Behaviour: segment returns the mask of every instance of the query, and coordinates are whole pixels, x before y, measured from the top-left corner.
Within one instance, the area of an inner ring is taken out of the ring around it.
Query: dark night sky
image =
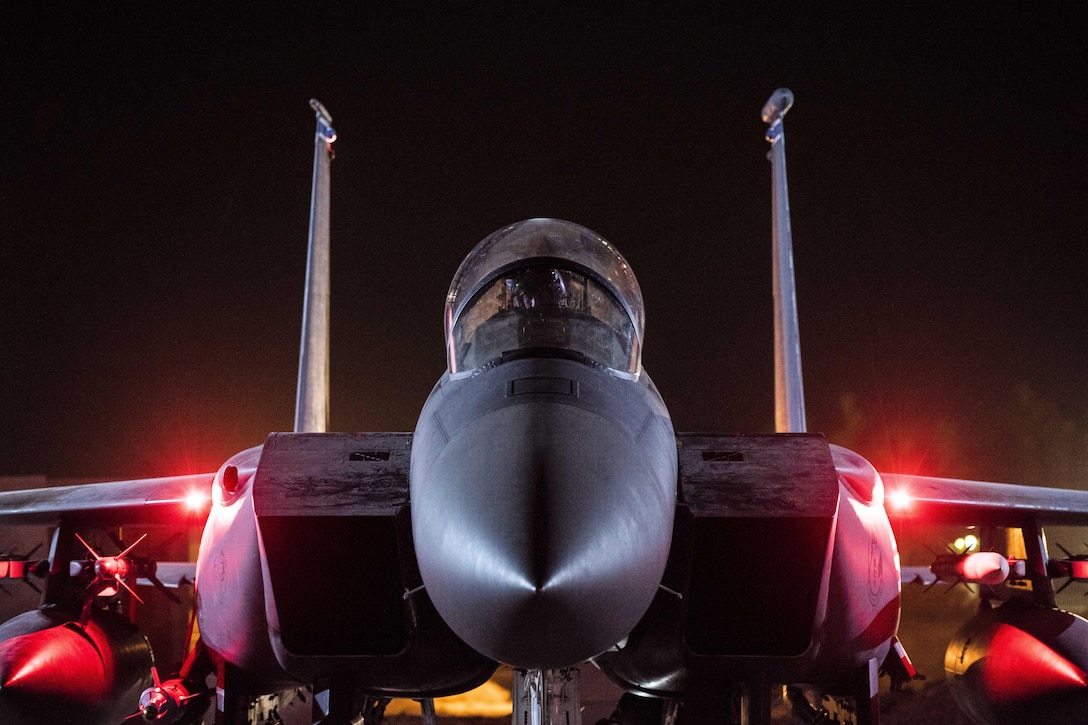
[[[759,110],[774,87],[790,86],[798,99],[785,124],[810,428],[854,447],[885,469],[1057,484],[1088,483],[1088,305],[1085,301],[1088,119],[1085,25],[1028,10],[952,7],[890,15],[701,5],[626,3],[593,6],[443,2],[349,13],[318,9],[286,16],[225,14],[216,3],[106,11],[84,5],[4,11],[0,108],[0,474],[127,477],[211,470],[232,453],[291,426],[312,158],[312,95],[329,107],[340,135],[333,171],[333,430],[411,430],[427,393],[444,367],[440,314],[446,289],[459,261],[477,241],[503,224],[534,216],[566,217],[602,233],[626,254],[641,282],[649,314],[644,362],[666,399],[678,430],[765,432],[773,427],[770,292],[770,173]]]

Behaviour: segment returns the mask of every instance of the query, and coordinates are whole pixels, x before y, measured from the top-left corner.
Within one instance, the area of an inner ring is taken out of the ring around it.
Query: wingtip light
[[[194,489],[187,494],[184,499],[184,506],[191,512],[196,513],[205,509],[210,500],[208,493]]]
[[[910,509],[912,504],[912,498],[910,494],[903,489],[896,489],[888,493],[888,501],[891,509],[895,511],[904,511]]]

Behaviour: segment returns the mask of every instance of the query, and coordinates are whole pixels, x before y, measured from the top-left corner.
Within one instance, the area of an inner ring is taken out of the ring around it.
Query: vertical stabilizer
[[[788,89],[780,88],[775,90],[762,109],[762,120],[769,124],[766,137],[771,146],[768,157],[772,164],[773,186],[773,278],[775,333],[775,426],[777,432],[806,432],[806,427],[794,271],[782,119],[793,103],[793,93]]]
[[[329,330],[330,262],[329,224],[330,204],[330,166],[333,155],[332,144],[336,137],[330,114],[318,100],[310,99],[310,105],[316,113],[317,128],[314,143],[314,161],[311,200],[307,269],[294,428],[294,432],[325,432],[328,424],[329,378]]]

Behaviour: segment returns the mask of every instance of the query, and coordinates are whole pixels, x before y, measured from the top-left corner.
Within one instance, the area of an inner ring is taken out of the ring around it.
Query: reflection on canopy
[[[456,274],[447,297],[446,322],[448,360],[450,373],[468,373],[502,357],[503,353],[539,348],[570,350],[621,374],[637,375],[640,367],[643,311],[641,292],[627,262],[608,242],[584,227],[560,220],[534,219],[504,228],[484,239],[467,257]]]

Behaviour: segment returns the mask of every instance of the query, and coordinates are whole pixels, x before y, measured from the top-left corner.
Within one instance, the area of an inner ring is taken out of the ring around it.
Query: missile
[[[30,581],[30,577],[43,578],[48,574],[49,561],[45,559],[39,560],[30,560],[29,555],[15,555],[5,554],[0,556],[0,580],[21,580],[36,591],[40,591],[36,585]],[[5,591],[2,586],[0,586],[0,591]]]
[[[126,721],[141,719],[146,722],[176,723],[188,716],[206,709],[210,695],[208,691],[190,692],[191,683],[180,677],[162,681],[156,668],[152,667],[153,686],[146,689],[140,696],[138,711],[128,717]]]
[[[1010,565],[1007,557],[995,552],[977,552],[973,553],[940,555],[930,568],[939,581],[952,582],[963,581],[967,583],[995,586],[1007,580],[1010,574]]]
[[[1048,563],[1048,572],[1051,577],[1066,577],[1069,579],[1057,590],[1058,594],[1063,591],[1074,582],[1088,583],[1088,555],[1080,554],[1075,556],[1059,543],[1057,545],[1065,555],[1066,559],[1051,559]]]
[[[46,725],[76,722],[92,725],[114,725],[127,715],[140,690],[149,684],[147,675],[152,665],[152,654],[146,638],[122,616],[107,612],[95,612],[85,624],[67,620],[58,613],[34,611],[18,616],[0,626],[0,721],[8,725]]]

